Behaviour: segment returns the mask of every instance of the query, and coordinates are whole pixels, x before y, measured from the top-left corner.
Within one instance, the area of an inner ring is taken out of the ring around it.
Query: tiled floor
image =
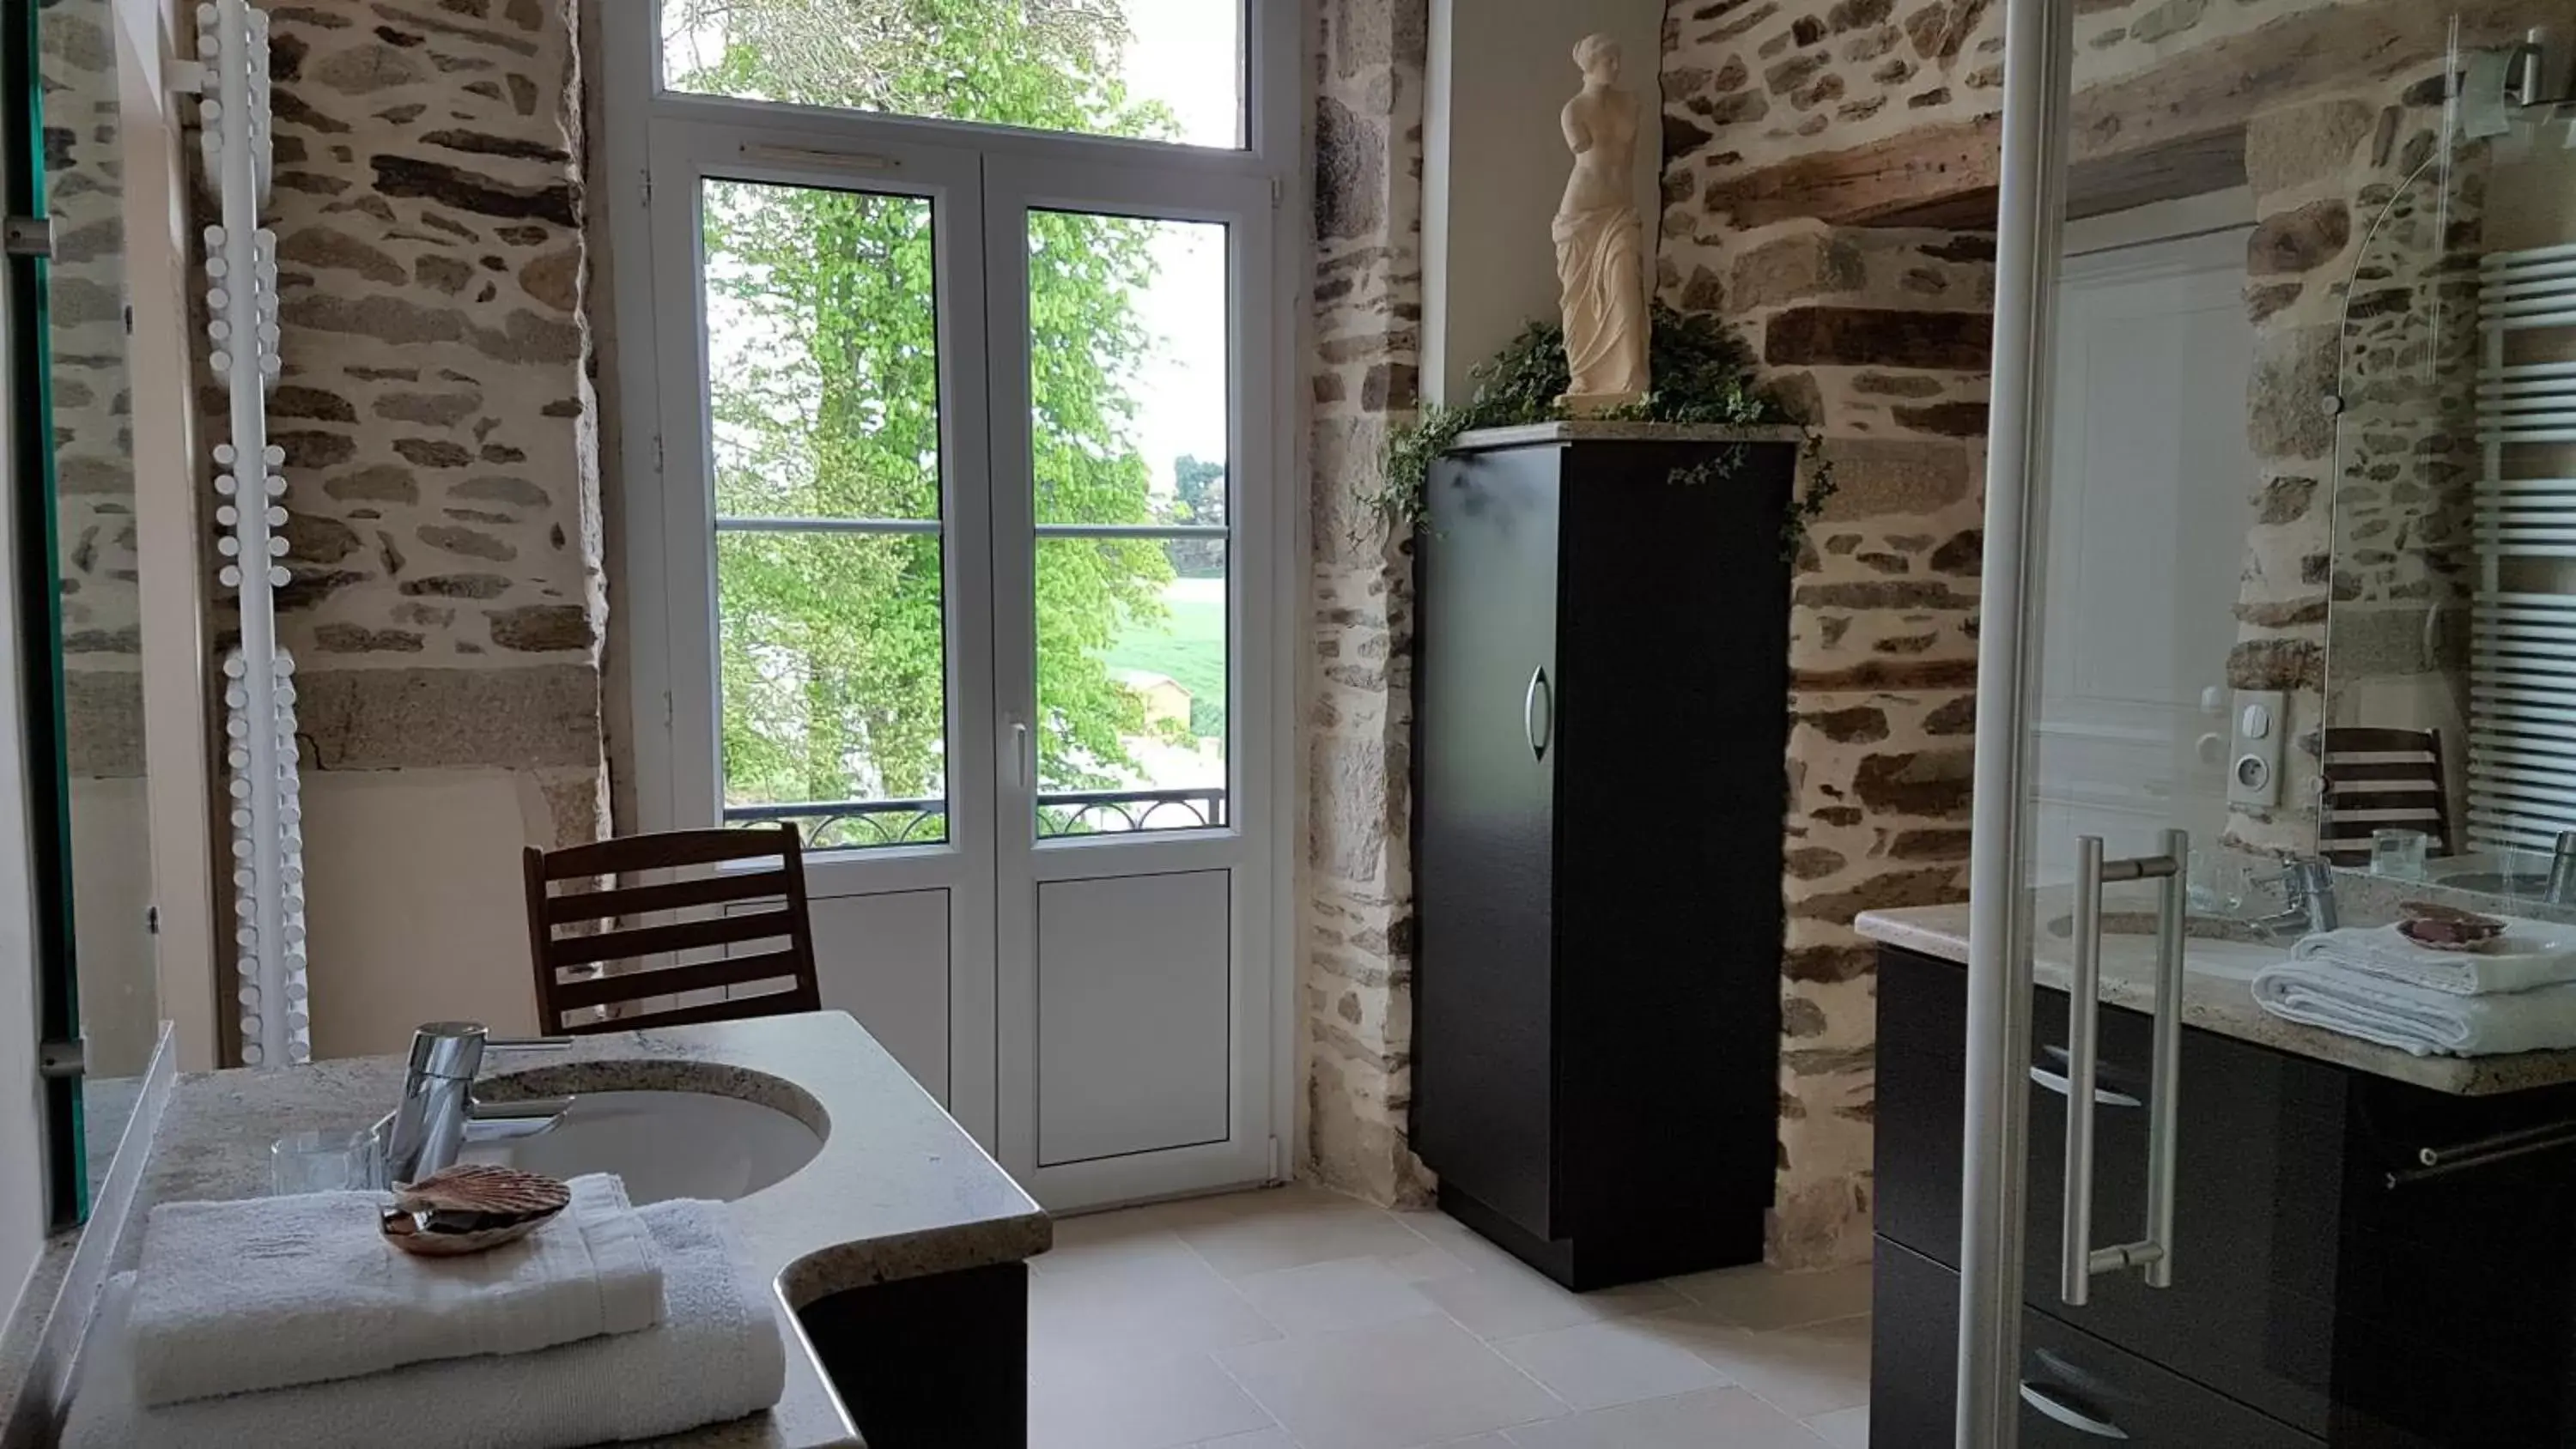
[[[1031,1449],[1860,1449],[1867,1444],[1868,1276],[1866,1268],[1808,1276],[1741,1268],[1587,1295],[1569,1294],[1439,1213],[1392,1214],[1310,1188],[1291,1188],[1060,1221],[1055,1251],[1035,1261],[1031,1287]]]

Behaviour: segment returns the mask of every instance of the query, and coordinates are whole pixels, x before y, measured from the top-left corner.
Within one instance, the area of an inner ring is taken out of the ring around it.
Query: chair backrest
[[[552,851],[526,850],[524,858],[528,919],[541,1022],[549,1032],[584,1033],[746,1018],[821,1008],[799,836],[791,825],[706,829],[626,837]],[[785,983],[764,993],[745,990],[765,983]],[[768,869],[741,868],[763,860],[776,862]]]
[[[2421,830],[2429,837],[2428,854],[2449,855],[2453,844],[2440,733],[2436,730],[2349,726],[2326,728],[2323,743],[2324,802],[2320,823],[2320,853],[2335,864],[2367,864],[2374,830],[2393,828]]]

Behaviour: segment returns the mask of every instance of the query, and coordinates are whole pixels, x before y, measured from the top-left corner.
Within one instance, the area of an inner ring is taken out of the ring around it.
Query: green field
[[[1103,658],[1110,668],[1149,671],[1169,676],[1193,695],[1192,732],[1203,737],[1222,734],[1226,699],[1225,618],[1222,584],[1210,580],[1176,580],[1164,593],[1169,616],[1156,622],[1129,621]]]

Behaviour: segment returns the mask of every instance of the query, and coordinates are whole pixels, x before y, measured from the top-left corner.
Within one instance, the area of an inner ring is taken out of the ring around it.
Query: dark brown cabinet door
[[[1415,680],[1421,796],[1416,845],[1419,940],[1418,1009],[1424,1021],[1440,1020],[1437,1041],[1425,1041],[1415,1068],[1414,1145],[1450,1183],[1543,1239],[1560,1235],[1553,1189],[1554,727],[1558,576],[1558,479],[1551,453],[1527,449],[1476,455],[1434,474],[1418,564],[1419,627],[1424,637]]]

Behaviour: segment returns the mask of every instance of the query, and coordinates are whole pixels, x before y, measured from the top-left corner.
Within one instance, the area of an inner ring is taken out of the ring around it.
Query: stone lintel
[[[299,732],[307,739],[309,767],[330,770],[376,770],[489,766],[523,769],[554,767],[598,768],[601,762],[601,685],[598,670],[584,663],[514,668],[299,669],[296,677]]]

